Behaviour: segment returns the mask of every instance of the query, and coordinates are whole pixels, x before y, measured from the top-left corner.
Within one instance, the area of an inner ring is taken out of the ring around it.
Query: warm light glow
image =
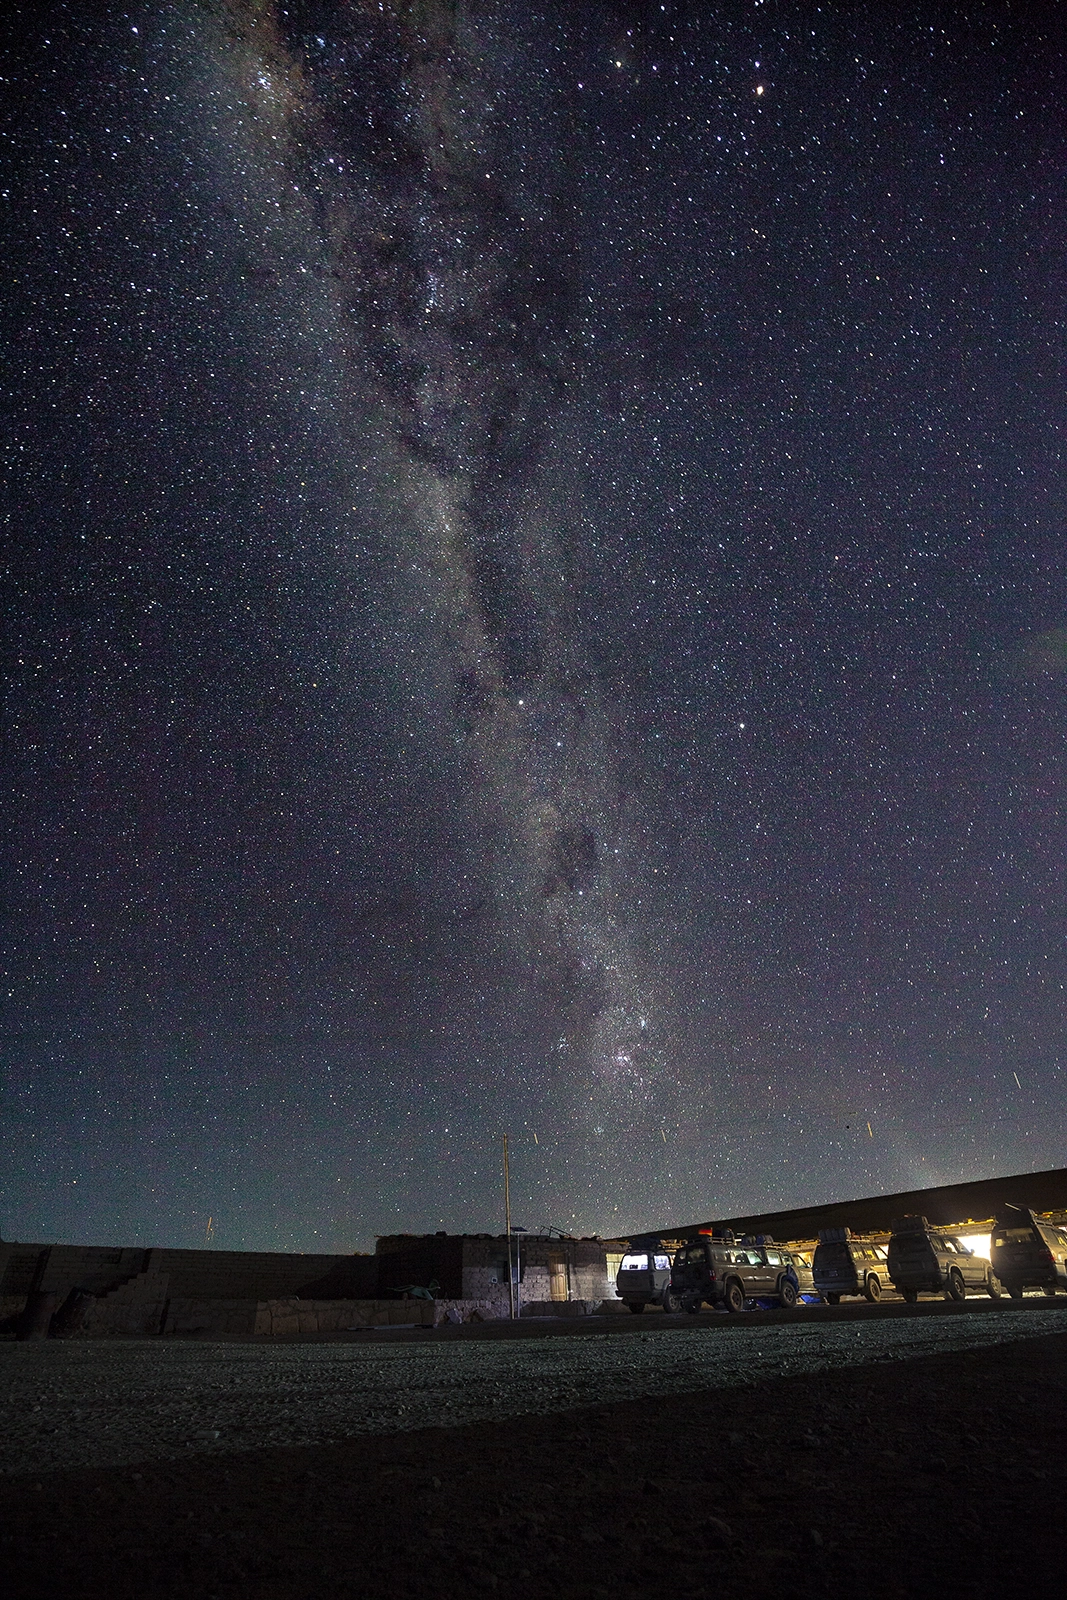
[[[977,1233],[975,1234],[962,1234],[956,1235],[962,1243],[970,1249],[975,1255],[990,1260],[990,1247],[991,1235],[987,1233]]]

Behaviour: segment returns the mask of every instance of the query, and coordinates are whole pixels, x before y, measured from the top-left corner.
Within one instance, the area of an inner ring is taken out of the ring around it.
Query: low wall
[[[308,1300],[291,1297],[265,1301],[176,1299],[170,1302],[163,1330],[164,1336],[239,1339],[312,1338],[376,1328],[404,1326],[433,1327],[444,1323],[498,1320],[500,1308],[486,1301],[401,1299],[345,1301],[331,1300]]]
[[[168,1295],[166,1275],[148,1271],[121,1288],[88,1303],[77,1332],[67,1336],[82,1338],[155,1337],[251,1340],[274,1339],[312,1339],[376,1328],[404,1326],[424,1327],[507,1320],[509,1307],[499,1299],[424,1299],[347,1300],[282,1297],[264,1300],[245,1298],[208,1298]],[[563,1302],[529,1302],[521,1306],[522,1317],[579,1317],[624,1307],[622,1302],[579,1301]],[[16,1317],[25,1306],[25,1295],[0,1298],[0,1316]]]
[[[605,1310],[613,1310],[613,1304],[602,1300],[593,1299],[589,1300],[554,1301],[534,1301],[522,1303],[520,1313],[523,1318],[546,1317],[562,1317],[571,1318],[598,1314]],[[622,1308],[624,1302],[618,1301],[613,1303]]]

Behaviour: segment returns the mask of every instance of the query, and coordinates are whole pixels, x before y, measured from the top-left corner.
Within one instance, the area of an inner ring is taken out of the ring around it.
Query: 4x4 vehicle
[[[991,1239],[991,1257],[994,1270],[1012,1297],[1022,1297],[1025,1287],[1041,1287],[1047,1295],[1055,1295],[1057,1288],[1067,1288],[1067,1230],[1046,1221],[1027,1209],[1011,1206],[997,1217]]]
[[[1000,1298],[1002,1288],[990,1262],[977,1256],[954,1236],[932,1228],[924,1216],[909,1216],[894,1222],[888,1250],[888,1267],[894,1286],[910,1304],[915,1302],[920,1292],[942,1292],[949,1299],[963,1300],[971,1289],[984,1292],[995,1298]]]
[[[685,1310],[696,1312],[704,1302],[716,1307],[723,1306],[730,1312],[740,1312],[748,1299],[772,1298],[788,1309],[798,1302],[799,1275],[790,1251],[766,1237],[736,1239],[732,1232],[726,1231],[720,1234],[709,1234],[682,1247],[675,1255],[670,1285]]]
[[[643,1313],[647,1304],[660,1304],[666,1312],[676,1312],[681,1309],[680,1299],[671,1289],[671,1260],[669,1252],[657,1241],[656,1245],[633,1249],[623,1257],[616,1278],[616,1290],[619,1297],[625,1301],[632,1313]]]
[[[826,1302],[833,1305],[839,1304],[843,1295],[861,1295],[872,1303],[877,1301],[890,1280],[886,1248],[871,1239],[853,1235],[848,1227],[839,1227],[820,1231],[813,1261],[813,1273],[815,1288]]]

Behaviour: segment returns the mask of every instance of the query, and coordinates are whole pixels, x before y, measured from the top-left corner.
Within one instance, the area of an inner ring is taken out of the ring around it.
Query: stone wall
[[[577,1317],[627,1309],[624,1303],[616,1299],[612,1301],[600,1300],[544,1301],[527,1301],[523,1299],[521,1306],[521,1314],[523,1318],[532,1317]]]
[[[165,1336],[248,1339],[307,1339],[377,1328],[409,1326],[431,1327],[447,1323],[497,1319],[500,1309],[485,1302],[450,1300],[432,1302],[419,1299],[366,1301],[306,1300],[290,1297],[259,1302],[179,1299],[170,1303],[163,1332]]]

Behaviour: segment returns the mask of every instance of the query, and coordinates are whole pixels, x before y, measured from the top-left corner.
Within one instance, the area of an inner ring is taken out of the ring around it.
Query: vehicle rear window
[[[1026,1243],[1034,1242],[1034,1232],[1028,1228],[998,1230],[993,1236],[993,1243],[998,1245]]]
[[[637,1270],[644,1271],[648,1270],[648,1254],[629,1254],[623,1257],[620,1270],[625,1271]]]
[[[846,1242],[836,1242],[820,1243],[816,1250],[816,1261],[820,1268],[834,1266],[847,1265],[850,1259],[848,1246]]]

